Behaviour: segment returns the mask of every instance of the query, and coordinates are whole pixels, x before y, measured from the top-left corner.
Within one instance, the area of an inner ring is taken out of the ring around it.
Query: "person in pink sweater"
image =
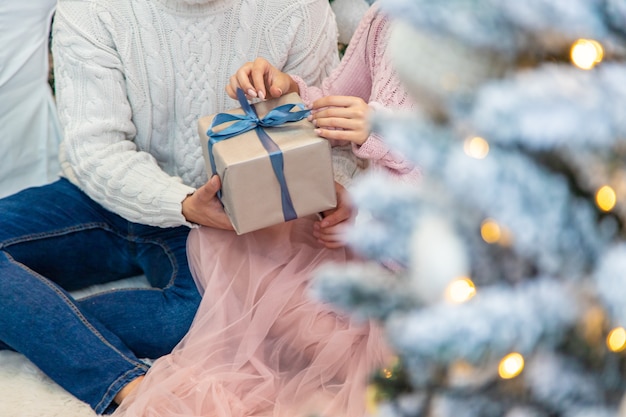
[[[417,183],[420,177],[419,170],[401,155],[389,149],[381,136],[370,131],[370,118],[374,111],[412,110],[415,104],[400,81],[391,63],[387,48],[390,23],[375,3],[363,16],[338,67],[322,82],[321,87],[309,86],[298,75],[283,73],[262,57],[243,65],[231,78],[226,90],[230,97],[236,99],[236,89],[241,88],[249,99],[275,98],[293,92],[297,92],[313,114],[309,118],[316,126],[318,135],[327,139],[334,145],[347,141],[352,143],[352,150],[357,157],[367,162],[370,170],[381,170],[404,182]],[[315,223],[315,233],[328,248],[342,245],[343,223],[332,224],[333,218],[326,221],[322,220]]]
[[[190,268],[204,298],[189,332],[171,354],[157,360],[139,386],[121,405],[114,415],[128,417],[150,416],[257,417],[364,417],[366,389],[371,373],[390,361],[392,354],[377,323],[357,320],[309,296],[309,289],[314,270],[324,263],[358,261],[341,239],[342,217],[329,210],[322,219],[310,216],[241,235],[231,231],[200,227],[191,232],[187,244]],[[244,65],[231,79],[227,92],[234,96],[236,87],[243,87],[250,97],[275,97],[296,90],[313,109],[312,120],[321,136],[334,141],[350,141],[356,155],[371,162],[371,168],[386,170],[400,180],[415,182],[419,176],[416,168],[388,148],[380,137],[370,133],[368,120],[372,112],[388,108],[411,108],[411,101],[389,65],[386,50],[389,22],[374,5],[363,18],[340,65],[324,82],[322,88],[308,87],[299,77],[286,75],[261,58]]]
[[[413,109],[415,104],[398,78],[390,60],[387,48],[390,23],[374,3],[363,17],[353,36],[340,65],[323,81],[321,87],[309,86],[297,75],[283,73],[263,58],[259,58],[242,66],[231,78],[226,90],[229,96],[236,99],[236,88],[242,88],[248,98],[274,98],[295,91],[313,111],[312,121],[317,125],[319,135],[330,140],[352,142],[354,153],[359,157],[372,162],[377,169],[382,168],[401,180],[413,182],[418,180],[419,174],[415,167],[402,156],[391,151],[380,136],[370,132],[369,120],[372,112],[394,109]]]

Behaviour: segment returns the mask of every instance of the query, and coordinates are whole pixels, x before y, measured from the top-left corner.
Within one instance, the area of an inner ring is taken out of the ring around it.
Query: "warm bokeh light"
[[[501,378],[506,379],[511,379],[517,376],[521,373],[524,368],[524,359],[522,355],[516,352],[513,352],[504,357],[500,362],[498,369],[498,372]]]
[[[603,47],[597,41],[588,39],[578,39],[572,46],[570,52],[570,56],[573,64],[579,68],[589,70],[602,61],[604,53]]]
[[[609,186],[605,185],[600,188],[596,193],[595,200],[596,198],[596,203],[599,208],[604,211],[609,211],[613,209],[615,205],[617,200],[615,191]]]
[[[485,242],[492,244],[497,242],[501,239],[502,235],[502,231],[500,227],[497,222],[492,219],[487,219],[482,222],[480,231],[482,237]]]
[[[598,304],[587,309],[582,316],[579,324],[582,335],[588,344],[593,345],[597,345],[604,337],[604,327],[606,318],[604,310]]]
[[[476,293],[476,289],[475,285],[472,280],[466,277],[461,277],[451,282],[446,289],[446,298],[450,301],[456,303],[462,303],[472,298]]]
[[[626,349],[626,330],[622,327],[618,327],[612,330],[611,330],[607,337],[607,345],[610,350],[614,352],[619,352]]]
[[[464,141],[464,150],[467,155],[473,158],[478,159],[484,159],[489,152],[489,146],[488,142],[484,139],[477,136],[469,138]]]
[[[365,396],[365,404],[366,410],[369,415],[376,415],[378,412],[379,393],[378,389],[375,385],[371,384],[367,386]]]

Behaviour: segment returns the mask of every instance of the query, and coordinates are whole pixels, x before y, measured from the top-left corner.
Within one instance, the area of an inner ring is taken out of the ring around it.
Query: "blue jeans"
[[[105,209],[64,178],[50,185],[28,189],[0,200],[0,349],[12,349],[23,354],[56,382],[78,398],[88,403],[99,414],[111,412],[113,399],[122,387],[138,376],[145,374],[149,367],[138,358],[155,358],[170,352],[188,330],[200,301],[200,297],[188,267],[186,252],[187,227],[162,228],[132,223]],[[68,291],[137,275],[144,273],[153,288],[112,290],[79,300],[74,300]]]

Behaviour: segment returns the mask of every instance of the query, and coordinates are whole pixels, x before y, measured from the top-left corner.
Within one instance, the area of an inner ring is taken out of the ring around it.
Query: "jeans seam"
[[[172,273],[170,279],[167,284],[163,289],[166,289],[172,287],[177,276],[179,271],[179,264],[174,253],[168,245],[162,240],[159,239],[154,242],[157,242],[167,256],[172,266]],[[186,249],[185,252],[186,254]]]
[[[161,247],[168,258],[172,267],[172,273],[168,282],[163,288],[157,290],[163,290],[172,287],[179,271],[179,265],[173,252],[169,246],[161,239],[150,240],[130,234],[126,235],[119,232],[112,228],[105,222],[91,222],[56,230],[51,232],[26,234],[0,242],[0,250],[8,248],[11,246],[36,239],[41,239],[66,235],[75,232],[90,230],[101,229],[112,233],[124,240],[135,243],[151,243],[156,244]]]
[[[30,241],[34,239],[42,239],[52,237],[56,237],[80,231],[96,229],[100,228],[111,232],[116,233],[106,223],[100,222],[92,222],[56,230],[51,232],[39,233],[34,233],[18,236],[20,237],[11,238],[0,242],[0,249],[4,249],[16,244]]]
[[[20,263],[16,262],[10,254],[5,253],[9,261],[15,265],[28,271],[38,280],[53,290],[74,313],[79,319],[82,324],[107,347],[119,355],[124,360],[130,364],[137,366],[142,364],[141,362],[135,361],[125,355],[112,345],[101,335],[99,331],[90,324],[84,317],[80,311],[63,292],[53,285],[46,279],[42,277],[35,271]]]
[[[156,239],[152,240],[139,237],[136,237],[128,240],[137,243],[148,243],[155,244],[162,248],[163,252],[167,256],[169,261],[172,266],[172,272],[170,278],[165,286],[162,288],[154,289],[160,291],[173,287],[175,279],[178,275],[179,269],[179,265],[173,251],[167,243],[161,239]]]

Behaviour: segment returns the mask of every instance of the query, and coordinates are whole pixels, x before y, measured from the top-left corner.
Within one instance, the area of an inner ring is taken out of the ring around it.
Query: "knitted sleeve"
[[[182,200],[195,189],[182,183],[181,178],[169,176],[161,169],[153,156],[146,152],[138,151],[133,139],[137,131],[133,123],[131,107],[126,94],[127,88],[122,62],[98,19],[93,2],[67,2],[59,3],[55,18],[54,48],[55,60],[55,76],[58,94],[57,99],[60,120],[64,130],[64,141],[61,147],[61,161],[64,175],[100,204],[130,221],[162,227],[179,226],[187,223],[182,214]]]
[[[292,77],[298,85],[304,102],[309,105],[318,98],[329,95],[344,95],[357,96],[368,102],[373,111],[385,111],[389,109],[412,109],[414,104],[398,78],[389,60],[387,49],[390,21],[380,13],[375,4],[365,14],[355,32],[339,66],[329,77],[324,80],[320,88],[308,85],[297,75]],[[401,155],[391,150],[380,136],[373,132],[361,146],[352,145],[353,152],[358,157],[372,162],[371,167],[385,170],[402,181],[417,182],[420,176],[416,167]]]

